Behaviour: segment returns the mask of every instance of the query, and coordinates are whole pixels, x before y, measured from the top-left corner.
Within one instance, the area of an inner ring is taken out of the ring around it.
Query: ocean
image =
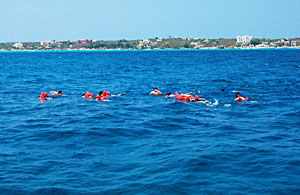
[[[138,51],[19,52],[0,52],[0,194],[7,194],[300,194],[300,50],[271,49],[269,50],[204,50]],[[212,104],[206,104],[191,102],[179,102],[170,97],[148,95],[155,85],[164,94],[169,91],[182,93],[200,91],[197,95],[207,99]],[[80,96],[87,91],[95,94],[101,91],[108,91],[112,94],[124,94],[123,96],[109,97],[109,101],[86,100]],[[43,92],[57,91],[62,90],[65,95],[42,103],[37,97]],[[241,92],[243,96],[250,99],[246,102],[234,102],[236,92]]]

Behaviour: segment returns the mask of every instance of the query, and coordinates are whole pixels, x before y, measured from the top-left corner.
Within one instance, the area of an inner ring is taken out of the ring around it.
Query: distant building
[[[270,46],[275,47],[276,45],[276,44],[272,42],[271,41]]]
[[[88,43],[93,42],[93,40],[90,40],[87,39],[83,40],[77,40],[76,44],[77,42],[77,44],[84,45]]]
[[[148,44],[152,42],[148,39],[145,39],[139,43]]]
[[[297,46],[297,41],[291,41],[291,46]]]
[[[20,43],[17,43],[13,44],[13,47],[17,49],[22,49],[23,48],[23,44],[19,42]]]
[[[47,40],[49,41],[44,41],[40,42],[41,46],[48,46],[55,43],[54,41],[51,41]]]
[[[137,48],[141,49],[144,48],[151,48],[151,44],[152,45],[156,43],[151,41],[152,40],[146,39],[141,40],[143,41],[139,41],[139,45],[138,43]],[[159,42],[159,40],[156,41]]]
[[[162,42],[163,40],[163,38],[159,38],[158,37],[157,42]]]
[[[281,39],[280,42],[283,43],[286,41],[288,41],[288,39]]]
[[[253,40],[253,36],[243,35],[245,36],[238,36],[236,37],[237,41],[237,43],[248,43],[252,41]]]
[[[199,42],[191,42],[190,45],[194,48],[200,48],[201,46]],[[203,45],[202,44],[202,46],[203,46]]]
[[[290,45],[290,41],[285,41],[283,42],[285,46],[289,46]]]

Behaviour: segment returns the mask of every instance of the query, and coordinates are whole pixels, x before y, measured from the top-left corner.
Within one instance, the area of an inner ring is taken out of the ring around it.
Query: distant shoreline
[[[296,50],[300,49],[300,47],[282,47],[278,48],[221,48],[210,48],[190,49],[171,49],[173,48],[165,49],[61,49],[63,50],[56,49],[50,50],[52,49],[46,50],[0,50],[1,53],[6,53],[13,52],[11,53],[18,52],[100,52],[119,51],[199,51],[216,50],[221,51],[240,50]]]
[[[156,37],[151,39],[135,40],[116,40],[112,41],[96,40],[86,39],[74,41],[62,41],[52,40],[37,42],[14,42],[0,43],[0,51],[75,51],[116,51],[120,50],[125,51],[134,51],[138,50],[145,51],[152,50],[150,51],[161,50],[227,50],[235,49],[240,50],[249,49],[253,50],[260,49],[300,49],[300,38],[284,39],[256,39],[251,36],[238,36],[237,39],[225,39],[221,38],[217,39],[185,38],[160,38]]]

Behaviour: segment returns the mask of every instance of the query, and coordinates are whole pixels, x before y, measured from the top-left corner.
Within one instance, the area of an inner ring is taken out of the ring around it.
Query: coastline
[[[6,53],[13,52],[11,53],[18,52],[100,52],[119,51],[206,51],[211,50],[224,51],[243,50],[296,50],[300,49],[300,47],[270,47],[268,48],[209,48],[189,49],[190,48],[176,49],[171,48],[163,49],[87,49],[83,48],[79,49],[57,49],[37,50],[25,50],[27,49],[21,50],[16,49],[12,50],[6,50],[0,49],[0,53]]]

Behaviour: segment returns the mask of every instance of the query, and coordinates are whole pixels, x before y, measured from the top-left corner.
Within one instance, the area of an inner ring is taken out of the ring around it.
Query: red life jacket
[[[41,92],[41,94],[40,98],[43,99],[46,97],[47,97],[47,93],[45,92]]]
[[[84,98],[93,98],[94,96],[95,95],[87,91],[85,95],[84,94]]]
[[[248,97],[245,98],[239,97],[237,101],[248,101]]]

